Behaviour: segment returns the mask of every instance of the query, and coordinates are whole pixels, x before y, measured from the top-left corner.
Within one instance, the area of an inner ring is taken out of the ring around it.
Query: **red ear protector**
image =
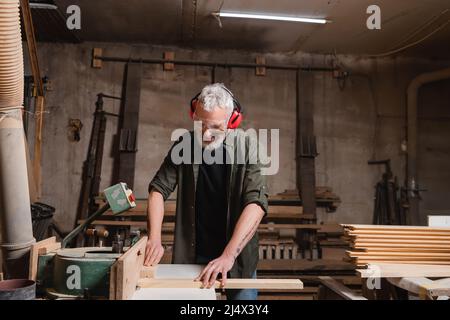
[[[238,128],[243,118],[243,110],[239,102],[238,101],[231,92],[226,87],[222,86],[222,88],[228,92],[232,98],[234,107],[233,111],[227,125],[228,129],[234,129]],[[201,92],[199,92],[195,97],[191,99],[190,106],[190,115],[191,119],[193,119],[196,107],[198,100],[199,95],[200,96]]]

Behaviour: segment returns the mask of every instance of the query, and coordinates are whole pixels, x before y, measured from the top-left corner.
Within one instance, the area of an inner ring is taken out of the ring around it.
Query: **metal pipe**
[[[100,56],[95,55],[93,59],[98,59],[103,61],[131,63],[161,64],[168,63],[172,63],[178,65],[205,66],[209,67],[236,68],[251,68],[264,67],[268,69],[289,70],[295,71],[299,70],[306,71],[315,71],[330,72],[335,70],[335,68],[319,67],[302,67],[295,65],[280,65],[268,64],[264,65],[253,63],[238,63],[218,62],[204,61],[182,60],[172,60],[152,58],[145,59],[125,58],[116,57]]]
[[[100,216],[107,211],[110,207],[109,203],[107,203],[90,216],[82,223],[68,234],[62,241],[61,244],[61,248],[65,248],[69,244],[71,240],[81,232],[89,225]]]
[[[19,0],[3,0],[0,12],[0,68],[0,209],[1,243],[6,274],[7,278],[23,278],[28,276],[28,259],[30,246],[35,240],[33,236],[25,147],[24,132],[22,118],[22,112],[24,85],[23,56],[19,12]]]
[[[110,95],[101,93],[97,95],[100,95],[105,98],[109,98],[117,100],[122,100],[122,98],[120,97]]]
[[[419,209],[418,184],[417,169],[417,153],[418,119],[417,115],[418,105],[418,93],[420,88],[425,84],[450,78],[450,68],[422,74],[413,79],[410,83],[407,90],[407,174],[408,188],[410,191],[408,194],[410,208],[409,214],[410,224],[416,225],[421,223]]]

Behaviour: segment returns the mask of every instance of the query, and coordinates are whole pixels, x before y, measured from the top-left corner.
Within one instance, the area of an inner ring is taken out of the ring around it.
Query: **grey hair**
[[[230,117],[234,108],[233,99],[230,93],[224,88],[224,84],[220,83],[213,83],[215,84],[208,85],[203,88],[200,94],[198,99],[202,104],[205,111],[211,112],[218,108],[224,109]]]

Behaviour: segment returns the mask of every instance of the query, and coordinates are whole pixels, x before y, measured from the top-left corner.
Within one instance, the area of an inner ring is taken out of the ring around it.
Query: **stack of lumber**
[[[450,265],[450,228],[444,228],[413,226],[360,225],[343,225],[344,229],[344,239],[350,242],[351,250],[346,252],[346,259],[360,267],[364,267],[368,264],[381,263],[411,264],[442,265]]]
[[[334,193],[330,187],[324,186],[317,186],[315,191],[316,203],[318,207],[325,207],[328,212],[334,212],[341,201],[339,197]],[[302,204],[301,197],[297,189],[288,189],[283,192],[269,197],[269,204],[280,204],[284,202],[294,204]]]
[[[340,202],[340,198],[334,193],[333,194],[332,188],[325,186],[317,186],[315,192],[316,197],[317,199],[334,201],[339,202]],[[299,191],[296,189],[286,189],[285,191],[274,196],[269,197],[271,200],[280,199],[290,200],[299,198]]]

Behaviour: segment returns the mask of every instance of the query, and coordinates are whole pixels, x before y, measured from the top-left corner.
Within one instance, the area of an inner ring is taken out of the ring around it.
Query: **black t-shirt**
[[[226,178],[227,176],[227,166],[223,161],[223,164],[207,164],[203,161],[199,166],[198,178],[196,189],[195,209],[196,219],[196,256],[211,259],[215,259],[221,255],[226,245],[227,206]]]

